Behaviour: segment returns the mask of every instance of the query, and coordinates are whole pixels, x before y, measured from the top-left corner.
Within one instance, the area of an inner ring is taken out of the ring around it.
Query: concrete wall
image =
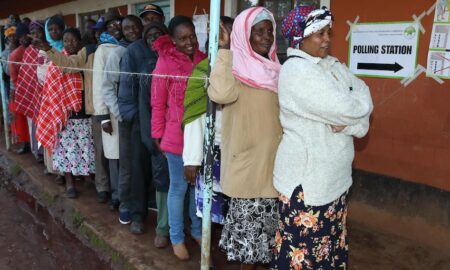
[[[121,6],[125,5],[130,7],[134,4],[146,2],[150,2],[143,0],[94,0],[79,0],[63,4],[58,5],[43,9],[28,13],[22,14],[21,13],[21,17],[29,17],[33,20],[34,19],[43,19],[55,14],[60,14],[64,15],[85,13],[98,10],[106,10],[111,7]],[[2,25],[3,20],[0,23]]]

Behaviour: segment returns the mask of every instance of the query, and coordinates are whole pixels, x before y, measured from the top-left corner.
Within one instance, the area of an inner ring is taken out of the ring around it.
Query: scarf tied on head
[[[235,19],[231,36],[231,40],[230,49],[233,53],[232,73],[238,80],[254,88],[268,90],[277,93],[279,72],[281,67],[277,56],[276,37],[276,24],[273,15],[266,9],[262,7],[251,7],[240,13]],[[256,53],[252,48],[250,42],[251,28],[257,23],[264,20],[270,20],[273,25],[273,29],[274,41],[266,58]]]
[[[329,10],[325,6],[321,9],[315,9],[311,6],[298,6],[289,13],[282,22],[281,32],[285,38],[287,38],[290,42],[290,46],[294,48],[298,48],[302,40],[307,37],[319,31],[328,25],[332,26],[333,16]]]

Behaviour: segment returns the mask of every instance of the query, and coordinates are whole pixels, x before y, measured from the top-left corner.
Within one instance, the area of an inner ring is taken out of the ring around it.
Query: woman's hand
[[[345,129],[347,127],[345,126],[338,126],[330,125],[331,128],[333,133],[338,133]]]
[[[101,124],[101,126],[103,131],[111,135],[112,135],[113,131],[112,125],[111,121],[108,121]]]
[[[230,34],[223,24],[221,23],[220,24],[219,44],[219,48],[224,49],[230,49]]]
[[[162,152],[161,148],[160,147],[161,139],[153,139],[153,141],[159,151]]]
[[[196,180],[200,167],[198,166],[184,166],[184,173],[185,177],[187,180],[191,185],[195,185]]]

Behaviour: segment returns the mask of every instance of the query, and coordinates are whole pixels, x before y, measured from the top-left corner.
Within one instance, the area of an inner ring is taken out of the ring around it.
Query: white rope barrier
[[[102,73],[119,74],[123,74],[131,76],[139,76],[152,77],[169,78],[184,79],[205,80],[210,79],[206,76],[202,77],[188,76],[170,75],[160,74],[136,73],[132,72],[114,71],[108,70],[99,70],[83,68],[56,66],[59,68],[67,70],[71,70],[83,72],[95,72]],[[38,64],[19,62],[0,59],[0,62],[21,65],[36,66],[42,66],[42,64]]]

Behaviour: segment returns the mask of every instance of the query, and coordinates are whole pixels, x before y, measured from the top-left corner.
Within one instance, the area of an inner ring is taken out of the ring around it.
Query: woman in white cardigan
[[[283,136],[277,154],[274,171],[274,186],[280,194],[279,209],[280,214],[279,229],[276,236],[276,246],[274,259],[272,263],[273,269],[347,269],[348,246],[346,240],[347,195],[352,182],[352,164],[354,157],[353,137],[362,137],[367,133],[369,126],[369,118],[373,108],[370,92],[364,82],[356,77],[337,59],[328,55],[331,43],[330,37],[333,18],[331,12],[325,9],[313,10],[309,7],[301,6],[293,10],[283,22],[282,32],[290,39],[292,48],[287,51],[288,59],[282,67],[279,80],[280,119],[283,129]]]

